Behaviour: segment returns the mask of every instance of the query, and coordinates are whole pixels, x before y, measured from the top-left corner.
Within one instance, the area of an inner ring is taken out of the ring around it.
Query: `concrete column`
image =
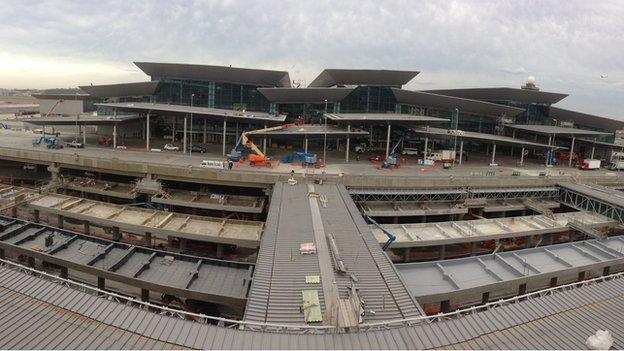
[[[40,214],[39,210],[35,209],[34,212],[34,221],[35,223],[39,223],[40,221]]]
[[[83,141],[83,146],[86,145],[86,125],[85,125],[81,127],[82,131]]]
[[[179,238],[180,250],[183,253],[187,251],[187,239],[183,238]]]
[[[146,151],[149,151],[150,149],[150,113],[148,112],[146,116]]]
[[[489,302],[490,293],[488,292],[484,292],[482,295],[482,297],[481,304],[485,304]]]
[[[470,252],[470,256],[474,256],[476,253],[478,242],[474,241],[475,242],[471,242]]]
[[[206,144],[207,142],[207,121],[208,120],[204,119],[203,128],[203,144]]]
[[[575,141],[575,137],[572,138],[572,139],[570,151],[569,158],[569,167],[573,166],[572,165],[572,161],[574,150]]]
[[[116,150],[117,144],[117,124],[116,122],[113,126],[113,148],[115,148]]]
[[[444,260],[445,258],[445,252],[446,248],[445,245],[440,245],[439,248],[439,260]]]
[[[440,310],[442,313],[446,313],[450,312],[450,300],[445,300],[440,302]]]
[[[264,135],[263,138],[263,148],[262,152],[266,154],[267,141],[266,135]],[[267,128],[267,124],[265,124],[264,126],[265,130]]]
[[[369,147],[372,147],[373,129],[373,128],[372,124],[369,128]]]
[[[187,116],[184,117],[183,130],[183,153],[186,153],[187,151]]]
[[[350,134],[351,128],[350,124],[348,124],[347,129],[348,135],[347,133],[346,146],[346,161],[348,164],[349,160],[350,144]]]
[[[427,156],[428,146],[428,136],[426,136],[425,139],[424,151],[423,156],[423,163],[424,161],[425,160]]]
[[[84,233],[89,235],[90,233],[90,222],[88,221],[86,221],[83,223],[84,227]]]
[[[219,259],[223,258],[224,245],[222,244],[216,244],[216,257]]]
[[[172,128],[172,142],[175,142],[176,124],[176,119],[177,118],[173,117]]]
[[[145,242],[147,247],[152,247],[152,236],[151,232],[146,232],[145,235]]]
[[[525,248],[530,248],[532,244],[532,236],[526,236],[525,239]]]
[[[552,137],[553,136],[549,135],[548,144],[549,148],[547,154],[546,160],[546,164],[547,166],[550,165],[550,161],[552,150],[550,147],[552,142]]]
[[[463,164],[462,163],[463,155],[463,148],[464,142],[463,144],[463,139],[461,139],[460,144],[459,161],[459,165]]]
[[[522,146],[521,153],[520,166],[523,166],[524,155],[525,153],[525,148],[523,147]]]
[[[304,138],[304,152],[307,153],[308,151],[308,138],[306,135]]]
[[[522,295],[526,294],[527,290],[527,286],[526,283],[522,283],[524,284],[520,284],[518,288],[518,295]]]
[[[516,130],[514,129],[512,132],[512,138],[515,139]],[[512,145],[511,149],[510,156],[513,156],[514,151],[514,147]]]
[[[385,155],[386,159],[388,158],[390,149],[389,150],[390,144],[391,128],[391,124],[388,124],[387,131],[386,147],[386,151]]]
[[[552,288],[557,286],[558,284],[558,277],[554,277],[550,279],[549,287],[550,286]]]
[[[404,255],[404,263],[408,263],[410,261],[411,257],[411,248],[409,247],[405,247],[403,251]]]
[[[61,229],[65,228],[64,227],[64,216],[60,215],[58,215],[58,227]]]
[[[144,302],[149,302],[149,290],[147,289],[141,289],[141,300]]]
[[[594,144],[592,145],[592,149],[590,158],[592,159],[594,158],[595,148],[595,143],[596,139],[594,139]]]
[[[493,144],[492,153],[491,164],[494,164],[495,162],[496,148],[496,144]]]
[[[60,267],[60,277],[64,279],[67,279],[68,277],[68,268],[66,267]]]
[[[105,278],[101,277],[98,276],[97,281],[97,288],[101,290],[105,290]]]
[[[223,128],[222,145],[222,156],[225,156],[226,154],[226,133],[227,123],[225,119],[224,118],[223,124]]]
[[[119,227],[113,227],[113,241],[120,241],[122,237]]]

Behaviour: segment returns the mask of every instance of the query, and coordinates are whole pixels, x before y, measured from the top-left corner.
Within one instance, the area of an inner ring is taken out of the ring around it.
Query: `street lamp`
[[[192,156],[193,134],[192,136],[193,124],[193,115],[192,110],[193,104],[194,94],[191,94],[190,107],[191,107],[190,120],[190,135],[189,152],[189,156]]]
[[[326,167],[326,158],[327,138],[327,115],[326,117],[327,112],[327,108],[328,100],[326,99],[324,99],[325,106],[324,113],[323,118],[324,116],[324,137],[323,156],[323,161]]]

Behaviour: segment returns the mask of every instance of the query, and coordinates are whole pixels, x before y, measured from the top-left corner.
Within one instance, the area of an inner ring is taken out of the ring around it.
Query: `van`
[[[223,161],[203,160],[202,162],[201,160],[200,167],[203,168],[222,169],[224,168],[224,163]]]

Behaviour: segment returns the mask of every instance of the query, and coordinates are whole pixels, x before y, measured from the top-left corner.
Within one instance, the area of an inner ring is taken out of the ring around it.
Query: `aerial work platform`
[[[541,284],[548,286],[550,278],[558,277],[562,280],[576,279],[579,273],[591,272],[601,274],[605,267],[620,266],[624,261],[624,237],[618,236],[600,240],[590,240],[560,244],[473,257],[421,263],[398,264],[397,269],[401,272],[413,295],[422,303],[436,302],[450,299],[469,300],[471,295],[480,297],[481,292],[507,291],[517,289],[518,285],[523,284],[534,287]]]
[[[393,265],[377,244],[368,226],[364,221],[344,186],[333,184],[299,184],[292,186],[279,181],[274,188],[265,231],[260,248],[244,320],[275,323],[306,324],[302,309],[302,291],[314,290],[318,293],[320,307],[324,315],[328,314],[328,306],[340,304],[342,313],[343,303],[353,295],[352,287],[357,288],[357,294],[363,302],[363,322],[377,321],[395,318],[405,318],[422,314],[420,308],[410,295]],[[315,248],[316,253],[302,254],[302,244]],[[306,283],[307,278],[319,276],[318,283]]]
[[[171,237],[195,240],[220,244],[227,244],[251,248],[258,248],[263,227],[263,222],[226,219],[182,214],[113,204],[57,194],[43,194],[27,202],[27,206],[38,211],[55,214],[63,217],[91,223],[100,226],[112,228],[118,228],[123,231],[144,235],[149,232],[152,237],[167,240]]]
[[[10,252],[35,258],[67,268],[143,289],[156,291],[170,295],[231,306],[241,310],[244,306],[254,264],[243,263],[191,256],[155,250],[106,240],[29,222],[0,216],[0,247],[3,253]]]
[[[151,198],[151,202],[167,205],[193,208],[211,210],[216,210],[233,212],[252,213],[257,214],[262,212],[265,204],[265,198],[258,196],[248,196],[212,193],[178,190],[168,190],[164,193],[155,195]]]
[[[554,219],[541,215],[502,218],[430,223],[396,224],[383,224],[384,228],[396,236],[396,240],[391,244],[391,248],[425,247],[431,246],[455,244],[529,236],[563,232],[569,230],[577,230],[573,223],[581,223],[585,226],[591,228],[611,227],[616,226],[617,222],[607,217],[591,212],[583,212],[554,213]],[[389,238],[378,228],[371,224],[371,229],[380,244],[384,244]]]

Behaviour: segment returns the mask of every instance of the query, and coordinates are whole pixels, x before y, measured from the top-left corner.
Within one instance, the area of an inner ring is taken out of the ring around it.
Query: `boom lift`
[[[44,117],[48,117],[55,109],[58,105],[63,103],[65,101],[62,99],[58,99],[55,104],[47,111]]]
[[[400,165],[397,158],[398,156],[398,148],[400,144],[404,141],[405,137],[405,135],[403,135],[396,144],[382,164],[382,168],[398,168]]]

